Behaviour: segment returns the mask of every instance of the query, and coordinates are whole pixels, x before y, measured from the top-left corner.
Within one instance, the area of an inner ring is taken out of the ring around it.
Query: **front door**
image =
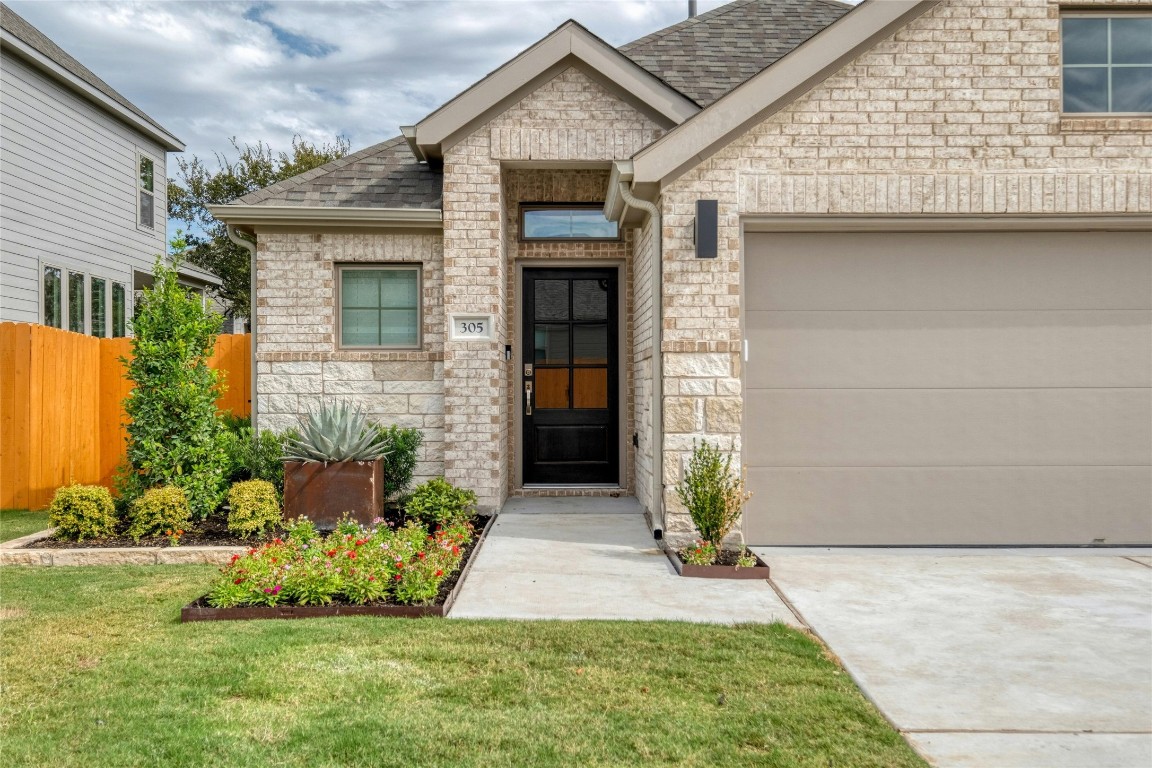
[[[524,484],[615,484],[619,482],[617,272],[613,269],[524,269],[523,358],[520,372],[523,415]]]

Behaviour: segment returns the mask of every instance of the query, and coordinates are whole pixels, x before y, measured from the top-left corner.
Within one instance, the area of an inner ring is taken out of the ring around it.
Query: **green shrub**
[[[266,529],[274,529],[280,524],[282,517],[278,498],[274,487],[270,482],[263,480],[249,480],[235,483],[228,492],[228,500],[230,507],[227,524],[230,531],[245,538],[255,533],[261,533]]]
[[[475,493],[470,490],[457,488],[441,477],[428,481],[416,487],[406,504],[405,510],[409,516],[421,520],[427,525],[438,524],[443,527],[460,523],[472,516],[477,499]]]
[[[164,535],[168,532],[184,531],[187,527],[191,516],[190,506],[184,489],[178,486],[171,485],[149,489],[133,502],[129,510],[129,527],[126,533],[138,542],[143,537]]]
[[[228,478],[231,483],[246,480],[266,480],[275,487],[278,498],[282,498],[284,481],[283,452],[287,439],[297,436],[294,430],[288,430],[283,433],[265,429],[255,436],[249,419],[234,417],[227,413],[223,420],[226,430],[226,449],[229,465]]]
[[[403,428],[393,425],[387,428],[379,428],[379,435],[386,439],[388,444],[388,452],[384,457],[383,470],[384,478],[385,500],[397,498],[407,490],[411,482],[418,457],[418,449],[422,442],[423,436],[419,429],[411,428]]]
[[[733,473],[731,454],[722,454],[718,448],[704,441],[694,447],[688,470],[676,489],[679,498],[688,510],[693,521],[704,541],[711,544],[718,550],[723,548],[723,540],[739,521],[743,506],[750,496],[745,490],[743,478]]]
[[[216,402],[220,389],[218,372],[209,368],[207,362],[221,328],[222,317],[205,309],[200,297],[189,293],[178,282],[175,259],[170,267],[158,256],[153,272],[153,287],[145,289],[132,322],[132,358],[123,360],[127,367],[127,377],[136,384],[124,404],[128,422],[127,458],[133,474],[141,476],[120,484],[127,493],[139,493],[143,488],[170,484],[184,489],[192,511],[202,519],[217,509],[225,496],[228,461],[221,422],[217,415]],[[124,499],[130,504],[134,497]]]
[[[79,540],[106,537],[114,534],[118,522],[112,497],[108,489],[102,486],[74,484],[57,489],[49,509],[49,523],[57,528],[56,537]]]

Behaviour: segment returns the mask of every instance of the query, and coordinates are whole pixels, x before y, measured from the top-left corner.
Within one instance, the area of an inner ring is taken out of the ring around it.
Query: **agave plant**
[[[290,461],[317,462],[359,461],[373,461],[387,455],[388,440],[369,424],[360,406],[353,407],[346,401],[321,404],[319,411],[310,412],[302,424],[299,436],[286,440],[284,458]]]

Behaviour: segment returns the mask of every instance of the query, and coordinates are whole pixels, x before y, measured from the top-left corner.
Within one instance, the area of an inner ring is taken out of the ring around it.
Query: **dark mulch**
[[[713,565],[728,566],[734,566],[738,565],[738,560],[741,553],[731,550],[722,550]],[[676,551],[682,562],[687,563],[686,550],[682,549]]]
[[[436,599],[427,605],[439,606],[445,603],[466,569],[479,540],[481,533],[490,520],[490,516],[475,516],[472,521],[475,532],[475,537],[461,548],[461,554],[460,567],[450,574],[442,581]],[[329,607],[339,607],[357,605],[376,607],[408,605],[385,600],[358,604],[335,601]],[[201,596],[187,607],[211,608],[205,596]]]
[[[286,532],[282,528],[266,531],[261,535],[245,539],[235,535],[228,530],[225,514],[217,514],[197,523],[191,523],[179,541],[179,546],[248,546],[284,536]],[[128,524],[123,524],[117,536],[80,541],[52,538],[44,539],[28,544],[24,548],[43,549],[80,549],[134,547],[162,548],[172,546],[167,536],[142,538],[138,543],[123,533]],[[388,506],[383,516],[384,522],[393,527],[406,523],[406,517],[400,507]],[[481,529],[487,518],[475,518],[484,522],[477,523],[477,531]]]

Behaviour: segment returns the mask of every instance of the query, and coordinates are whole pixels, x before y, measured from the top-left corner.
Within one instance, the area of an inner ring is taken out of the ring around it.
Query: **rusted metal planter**
[[[375,605],[294,606],[214,608],[206,604],[206,595],[181,608],[181,622],[249,620],[256,619],[290,619],[327,618],[341,616],[377,616],[397,618],[444,618],[451,609],[484,542],[486,535],[497,518],[493,514],[478,535],[475,543],[462,566],[459,577],[442,604],[418,606],[398,605]]]
[[[668,558],[679,575],[685,577],[720,579],[743,579],[761,580],[769,578],[769,567],[756,555],[756,565],[752,567],[743,567],[719,565],[702,566],[684,563],[674,548],[662,540],[661,545]]]
[[[370,526],[374,519],[383,515],[384,497],[383,459],[370,462],[348,461],[330,463],[285,461],[284,496],[284,515],[286,520],[305,516],[321,530],[332,530],[346,512],[359,523]]]

